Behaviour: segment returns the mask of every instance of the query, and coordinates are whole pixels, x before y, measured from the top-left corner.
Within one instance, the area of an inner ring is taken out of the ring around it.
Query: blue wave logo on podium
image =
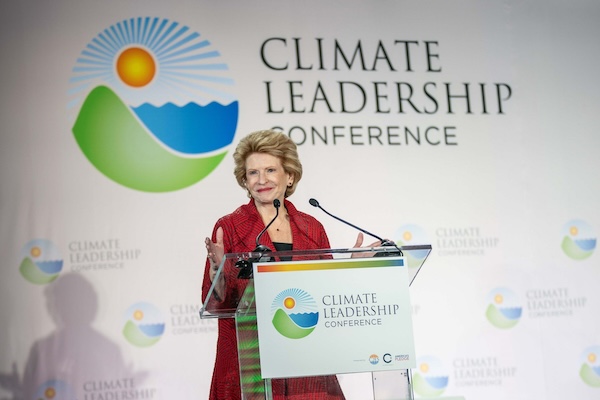
[[[522,307],[516,295],[510,290],[506,288],[496,288],[487,294],[487,302],[488,306],[486,310],[486,317],[491,324],[498,328],[507,329],[514,327],[519,321],[522,315]]]
[[[19,271],[24,278],[31,283],[40,285],[47,284],[55,280],[59,275],[63,267],[63,259],[58,249],[51,241],[44,239],[34,239],[27,243],[22,249],[20,255],[21,260]]]
[[[582,380],[587,384],[592,387],[600,388],[600,346],[594,346],[588,348],[582,353],[581,358],[581,363],[582,363],[579,374]]]
[[[140,302],[130,306],[125,313],[125,321],[123,329],[123,334],[128,342],[138,347],[148,347],[157,343],[162,336],[165,330],[165,324],[164,319],[160,311],[152,304],[144,302]]]
[[[432,356],[424,356],[417,359],[417,368],[413,374],[413,385],[415,393],[423,397],[436,397],[441,395],[448,386],[449,376],[444,366],[440,360]]]
[[[591,256],[596,248],[597,241],[595,233],[590,225],[584,221],[580,220],[572,220],[564,225],[561,231],[563,238],[561,245],[562,250],[566,255],[575,260],[582,260]]]
[[[166,192],[182,189],[198,182],[210,174],[224,158],[235,134],[239,117],[238,102],[230,91],[234,81],[228,76],[228,67],[221,59],[221,55],[208,40],[186,26],[167,19],[137,17],[122,21],[103,30],[82,51],[72,71],[70,82],[68,110],[72,110],[74,121],[72,132],[81,150],[91,164],[109,179],[128,188],[146,192]]]
[[[314,331],[319,319],[318,307],[313,297],[303,290],[294,288],[281,291],[274,299],[271,306],[272,324],[279,333],[285,337],[292,339],[299,339],[307,336]]]

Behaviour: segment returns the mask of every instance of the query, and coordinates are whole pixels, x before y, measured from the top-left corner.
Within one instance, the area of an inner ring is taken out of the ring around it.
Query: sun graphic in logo
[[[133,318],[137,321],[141,321],[143,319],[144,315],[143,311],[141,310],[135,310],[133,313]]]
[[[287,297],[283,302],[284,307],[287,309],[293,309],[296,303],[296,301],[291,297]]]
[[[150,83],[155,76],[156,72],[156,64],[151,54],[141,47],[131,47],[126,49],[117,57],[116,66],[117,73],[123,82],[133,87],[143,87]]]
[[[104,175],[123,186],[146,192],[164,192],[177,190],[193,185],[210,174],[222,162],[235,135],[239,115],[238,102],[231,91],[234,82],[228,75],[228,68],[210,42],[188,28],[170,20],[148,17],[125,20],[109,27],[97,35],[81,53],[71,74],[68,107],[74,120],[72,131],[81,150],[90,162]]]
[[[274,327],[282,335],[291,339],[299,339],[308,336],[315,328],[318,322],[319,315],[317,305],[314,299],[306,292],[300,289],[295,288],[282,291],[275,297],[271,306],[271,312],[273,316],[272,322]]]
[[[56,392],[54,388],[50,387],[45,390],[45,397],[49,399],[53,399],[56,395]]]
[[[125,311],[125,321],[123,329],[123,334],[129,343],[139,347],[148,347],[157,343],[164,333],[165,327],[164,319],[160,311],[152,304],[144,302],[140,302],[132,305]]]
[[[488,305],[485,314],[489,322],[497,328],[506,329],[514,327],[520,320],[522,313],[522,307],[519,302],[516,295],[510,290],[506,288],[496,288],[488,293]]]
[[[36,258],[36,259],[41,256],[42,252],[42,250],[37,246],[33,246],[30,251],[30,255],[34,258]]]

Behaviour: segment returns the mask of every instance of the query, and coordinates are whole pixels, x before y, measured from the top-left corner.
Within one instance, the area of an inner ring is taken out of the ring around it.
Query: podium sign
[[[404,257],[333,259],[302,261],[257,263],[253,266],[261,373],[263,379],[408,369],[416,366],[410,303],[408,268]]]

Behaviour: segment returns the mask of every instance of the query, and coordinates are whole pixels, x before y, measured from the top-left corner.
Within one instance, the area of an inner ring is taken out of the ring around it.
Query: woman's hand
[[[372,257],[376,253],[372,252],[365,252],[363,253],[352,253],[352,258],[357,258]],[[359,232],[355,243],[353,247],[354,248],[361,248],[362,244],[364,240],[364,236],[362,232]],[[377,241],[372,243],[364,247],[370,248],[373,247],[377,247],[381,246],[381,241]]]
[[[224,254],[223,235],[223,231],[222,227],[219,227],[216,232],[216,242],[212,242],[212,240],[208,236],[205,240],[205,243],[207,251],[207,257],[210,263],[210,267],[209,276],[212,282],[222,261]]]

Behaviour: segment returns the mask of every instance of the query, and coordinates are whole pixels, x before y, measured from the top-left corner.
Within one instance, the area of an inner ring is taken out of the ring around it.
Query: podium
[[[412,387],[411,369],[416,366],[413,337],[410,298],[408,290],[431,251],[431,245],[401,246],[402,255],[395,247],[340,249],[296,250],[292,251],[231,253],[224,256],[200,312],[200,318],[234,318],[236,327],[242,398],[250,400],[273,399],[273,387],[281,385],[283,379],[351,374],[359,374],[361,383],[370,386],[361,391],[372,393],[372,400],[409,400],[414,398]],[[242,287],[239,295],[223,300],[227,285]]]

